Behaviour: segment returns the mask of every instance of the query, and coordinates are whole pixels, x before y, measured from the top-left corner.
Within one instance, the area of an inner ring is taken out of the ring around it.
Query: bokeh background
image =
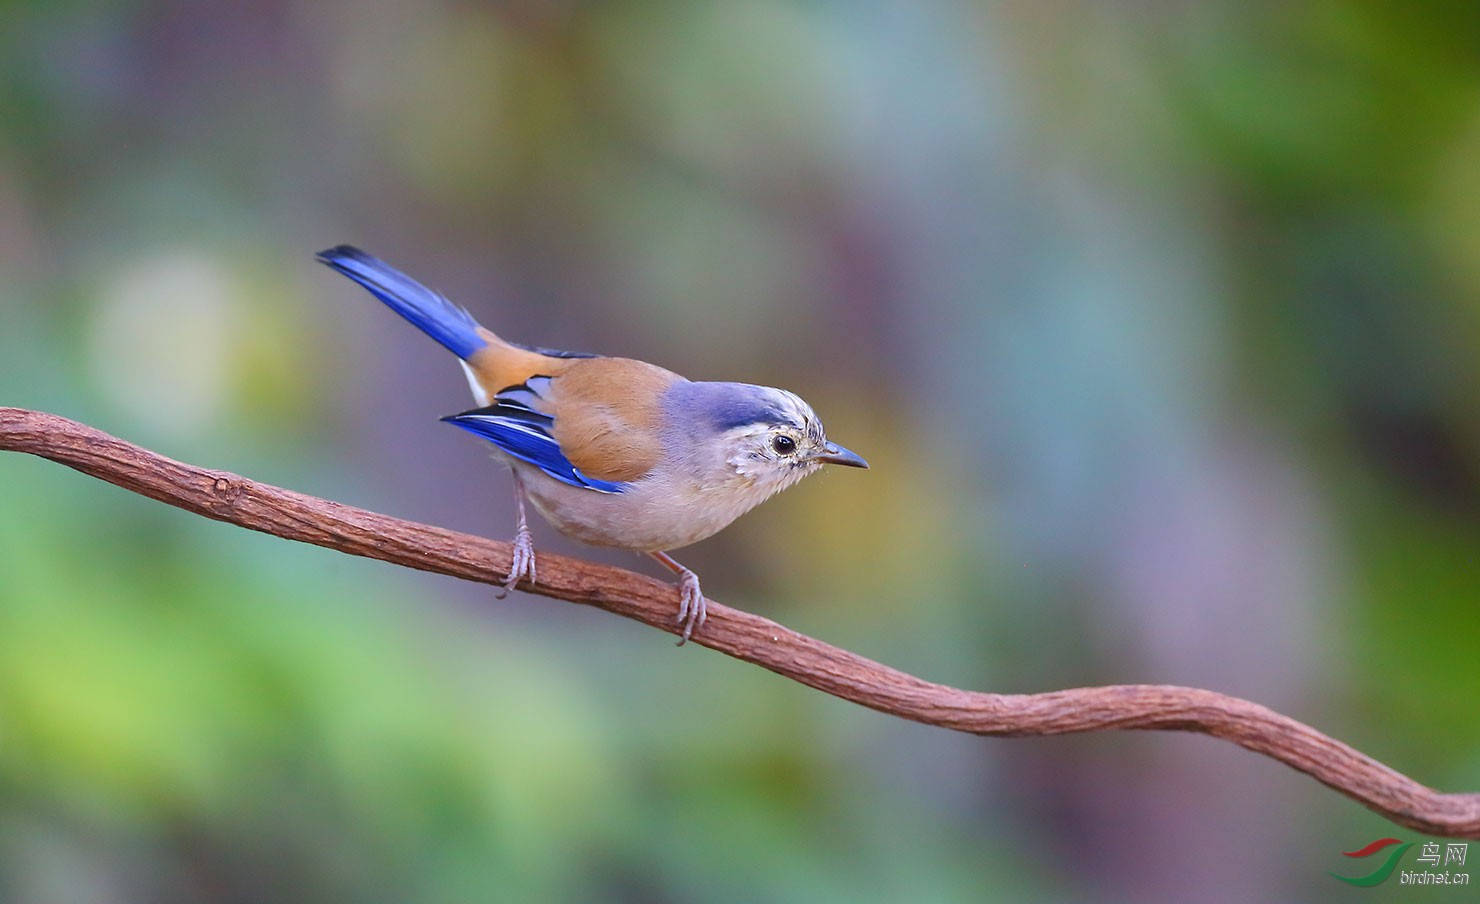
[[[450,356],[310,256],[340,241],[361,244],[445,292],[512,339],[651,359],[695,378],[752,380],[799,391],[874,469],[817,476],[685,554],[711,595],[935,681],[1012,693],[1119,682],[1172,682],[1243,695],[1305,720],[1441,790],[1480,790],[1480,5],[1355,2],[461,2],[8,0],[0,15],[0,402],[70,415],[174,457],[414,519],[504,538],[513,526],[509,486],[476,440],[435,421],[470,404]],[[1111,734],[1043,740],[978,740],[879,716],[606,614],[297,546],[183,514],[36,459],[0,455],[0,900],[22,904],[164,902],[1338,900],[1352,894],[1324,871],[1358,872],[1338,852],[1406,831],[1275,763],[1201,736]],[[630,555],[585,551],[596,558],[659,573]],[[541,524],[538,547],[579,552]]]

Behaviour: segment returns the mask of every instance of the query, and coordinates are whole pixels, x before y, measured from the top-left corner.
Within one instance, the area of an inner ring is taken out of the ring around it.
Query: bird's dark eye
[[[772,449],[779,455],[785,456],[791,454],[796,451],[797,445],[796,441],[792,437],[785,435],[776,435],[772,441]]]

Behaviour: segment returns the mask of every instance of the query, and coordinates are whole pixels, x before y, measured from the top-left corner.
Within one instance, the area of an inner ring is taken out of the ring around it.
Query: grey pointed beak
[[[823,453],[814,457],[814,460],[826,463],[866,469],[870,466],[861,456],[841,446],[828,442],[824,447]]]

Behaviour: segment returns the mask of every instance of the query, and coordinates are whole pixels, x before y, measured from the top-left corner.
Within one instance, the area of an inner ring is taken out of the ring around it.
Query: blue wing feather
[[[464,360],[488,343],[478,334],[478,324],[467,311],[386,263],[352,246],[342,245],[317,253],[316,259],[358,283],[396,312]]]
[[[496,397],[495,404],[442,419],[491,442],[506,454],[537,467],[550,476],[570,485],[606,493],[622,493],[629,484],[601,480],[585,475],[568,460],[549,431],[553,423],[553,417],[536,410],[522,401]]]

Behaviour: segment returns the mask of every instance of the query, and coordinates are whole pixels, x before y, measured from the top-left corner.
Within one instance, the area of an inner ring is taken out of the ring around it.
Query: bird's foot
[[[513,544],[512,564],[508,575],[496,595],[498,599],[502,599],[522,581],[526,580],[533,585],[537,578],[536,559],[530,530],[526,527],[522,527],[517,531]]]
[[[680,606],[677,621],[683,628],[681,637],[677,645],[682,646],[688,641],[694,631],[703,625],[707,617],[705,598],[702,593],[698,577],[694,571],[684,568],[679,573]]]

